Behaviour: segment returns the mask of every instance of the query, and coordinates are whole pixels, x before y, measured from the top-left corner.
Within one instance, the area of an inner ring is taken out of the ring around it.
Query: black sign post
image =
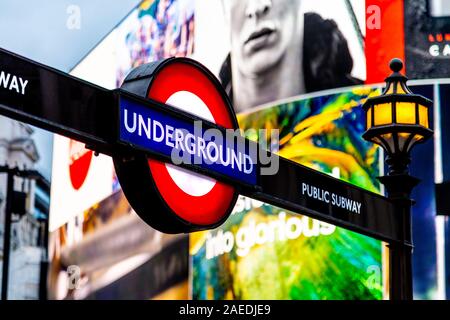
[[[390,282],[394,285],[390,287],[390,298],[397,300],[413,300],[412,259],[411,208],[414,202],[411,198],[411,192],[420,180],[409,175],[409,165],[411,161],[411,150],[418,144],[423,143],[433,136],[429,118],[430,110],[433,105],[432,101],[420,95],[414,94],[407,86],[407,79],[401,72],[404,63],[398,58],[393,58],[390,63],[391,75],[386,78],[386,85],[381,95],[368,98],[363,106],[366,116],[366,130],[363,136],[365,140],[379,145],[385,152],[385,162],[387,166],[387,175],[378,178],[385,187],[389,198],[396,207],[397,218],[401,227],[401,244],[393,243],[389,244],[390,266]],[[380,120],[384,115],[389,115],[385,120]],[[412,120],[405,121],[405,116]],[[388,110],[385,114],[383,110]]]
[[[61,72],[0,49],[0,114],[84,142],[89,149],[114,157],[116,167],[122,172],[117,175],[127,198],[142,193],[143,188],[150,187],[145,181],[145,175],[149,170],[144,165],[148,158],[171,162],[171,158],[166,153],[147,149],[135,144],[125,143],[120,134],[120,112],[124,99],[165,117],[189,124],[199,120],[204,128],[213,128],[224,132],[225,128],[146,97],[147,91],[135,86],[134,94],[123,89],[109,91]],[[257,172],[256,183],[250,183],[210,168],[194,164],[180,164],[185,168],[211,177],[235,187],[239,193],[265,202],[324,221],[391,243],[402,243],[401,230],[393,203],[384,197],[318,172],[283,158],[278,158],[280,168],[274,175],[263,175]],[[173,229],[165,226],[163,221],[154,222],[145,209],[151,207],[146,198],[135,197],[131,203],[135,211],[148,223],[162,231],[176,233],[193,231],[206,228],[193,225],[179,224]],[[241,138],[247,144],[259,148],[255,143]],[[258,167],[260,159],[256,159]],[[139,177],[138,181],[132,178]]]

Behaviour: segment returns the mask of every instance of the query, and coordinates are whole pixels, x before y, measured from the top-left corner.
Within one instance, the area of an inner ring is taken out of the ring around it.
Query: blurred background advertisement
[[[84,145],[57,135],[55,141],[53,170],[55,177],[52,187],[53,198],[57,199],[52,207],[49,245],[50,265],[48,280],[49,299],[151,299],[188,298],[188,236],[167,236],[146,225],[132,210],[121,190],[115,175],[111,158],[104,156],[94,156],[92,151],[85,149]],[[131,69],[145,63],[173,56],[185,56],[191,54],[194,48],[194,1],[181,0],[163,1],[143,1],[104,38],[102,42],[78,63],[71,74],[110,89],[120,85]]]
[[[389,74],[388,63],[393,56],[403,59],[413,91],[435,101],[433,113],[434,138],[414,151],[411,174],[423,180],[414,193],[413,224],[414,252],[413,256],[414,294],[415,299],[443,299],[450,297],[449,217],[438,209],[435,185],[449,181],[450,133],[449,117],[450,95],[450,9],[447,0],[136,0],[106,27],[67,64],[72,75],[109,89],[118,88],[131,69],[142,64],[174,56],[194,58],[211,70],[221,82],[232,101],[241,129],[279,129],[279,137],[259,135],[252,131],[244,131],[247,138],[257,141],[284,157],[374,192],[383,193],[377,179],[384,172],[382,151],[361,139],[365,126],[361,105],[367,98],[380,93],[384,79]],[[294,213],[241,196],[229,220],[218,229],[181,236],[166,236],[145,225],[133,212],[120,189],[110,157],[96,155],[82,144],[5,118],[0,118],[0,163],[38,169],[43,178],[28,183],[17,179],[15,188],[27,192],[27,213],[16,217],[13,224],[10,296],[22,299],[163,299],[383,299],[388,291],[386,249],[382,242]],[[23,55],[31,57],[43,47],[53,48],[83,43],[67,30],[52,46],[43,40]],[[0,173],[0,235],[3,229],[6,177]],[[44,32],[52,33],[56,16],[36,24],[45,26]],[[104,7],[92,16],[95,21],[108,14],[117,5]],[[86,38],[95,31],[90,23],[78,31]],[[31,42],[34,30],[27,30]],[[0,16],[8,8],[0,6]]]
[[[240,198],[233,214],[224,225],[216,230],[192,235],[191,242],[193,298],[211,299],[379,299],[383,297],[382,243],[378,241],[319,221],[246,198]],[[307,98],[294,98],[255,109],[238,117],[241,128],[280,128],[279,141],[263,141],[265,145],[278,144],[280,155],[307,166],[327,173],[377,193],[380,188],[376,178],[379,174],[378,153],[376,148],[358,139],[364,130],[360,103],[370,95],[378,94],[376,88],[362,87],[350,91]],[[248,135],[251,140],[259,137]],[[271,139],[270,135],[259,139]]]
[[[49,294],[51,299],[150,299],[162,294],[173,286],[171,293],[180,298],[187,298],[187,284],[182,284],[186,279],[188,268],[187,249],[188,245],[187,236],[174,236],[163,234],[151,228],[142,221],[132,210],[121,191],[118,191],[79,215],[74,217],[65,224],[51,233],[49,241],[49,254],[51,261],[48,278]]]
[[[233,101],[241,129],[280,129],[278,140],[272,142],[271,137],[259,137],[256,131],[250,131],[246,136],[278,151],[282,156],[376,192],[380,189],[375,177],[379,175],[379,154],[376,148],[361,141],[360,136],[365,128],[360,105],[370,95],[378,94],[377,88],[363,88],[326,94],[315,94],[308,98],[302,93],[361,84],[365,79],[365,61],[362,35],[365,6],[354,6],[348,1],[333,2],[331,11],[326,1],[237,1],[216,1],[216,16],[222,14],[221,20],[209,25],[210,30],[217,25],[218,31],[229,38],[229,46],[204,46],[197,39],[195,57],[205,57],[201,61],[207,65],[217,65],[217,61],[208,59],[206,50],[213,59],[217,56],[224,57],[216,72]],[[218,229],[190,235],[192,298],[197,299],[379,299],[383,298],[382,242],[262,203],[241,196],[236,206],[234,214]],[[202,12],[196,13],[199,23],[203,21]],[[214,48],[222,49],[222,53],[210,54]],[[224,22],[228,30],[221,27]]]

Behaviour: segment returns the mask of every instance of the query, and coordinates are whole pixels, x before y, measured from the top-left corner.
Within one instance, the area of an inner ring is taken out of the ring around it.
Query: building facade
[[[50,183],[40,174],[38,179],[32,180],[20,178],[14,178],[14,191],[25,192],[25,213],[20,215],[13,213],[12,217],[10,247],[10,259],[8,289],[8,299],[39,299],[45,292],[42,287],[45,283],[45,278],[47,247],[47,225],[50,200]],[[22,170],[34,169],[36,164],[40,157],[34,138],[34,130],[31,126],[0,116],[0,162],[0,166],[16,167]],[[5,224],[5,210],[7,195],[7,173],[0,173],[0,264],[3,271]]]

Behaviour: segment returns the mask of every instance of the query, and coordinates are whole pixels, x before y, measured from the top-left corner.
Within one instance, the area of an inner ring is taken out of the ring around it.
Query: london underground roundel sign
[[[114,158],[116,171],[123,190],[130,203],[140,217],[154,228],[167,233],[180,233],[213,228],[223,223],[230,213],[236,201],[238,193],[235,187],[206,176],[154,159],[150,159],[142,155],[136,155],[130,159]],[[122,88],[138,95],[144,96],[187,112],[226,128],[237,129],[238,124],[230,102],[219,82],[205,67],[193,60],[185,58],[172,58],[158,62],[147,64],[134,69],[126,78]]]

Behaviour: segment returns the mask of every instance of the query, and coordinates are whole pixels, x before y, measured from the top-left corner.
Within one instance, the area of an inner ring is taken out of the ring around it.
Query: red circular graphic
[[[218,222],[226,215],[235,196],[236,191],[234,187],[218,181],[208,193],[202,196],[193,196],[185,192],[174,182],[167,169],[164,162],[149,159],[148,163],[157,188],[164,200],[174,213],[186,221],[199,225],[210,225]],[[167,101],[170,96],[179,91],[187,91],[199,97],[206,105],[210,111],[216,123],[226,128],[234,128],[234,122],[227,105],[216,86],[204,72],[194,65],[176,61],[165,66],[154,78],[149,89],[148,97],[163,103]]]
[[[79,190],[84,183],[88,174],[91,162],[93,155],[93,151],[86,149],[84,144],[80,142],[74,140],[70,140],[69,145],[69,171],[71,183],[75,190]]]

